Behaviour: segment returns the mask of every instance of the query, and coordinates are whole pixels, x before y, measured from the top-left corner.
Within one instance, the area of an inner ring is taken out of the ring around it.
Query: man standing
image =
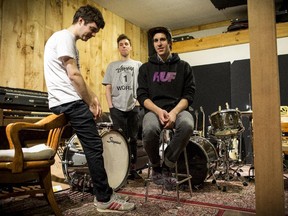
[[[143,64],[139,70],[138,81],[137,98],[140,104],[145,107],[146,113],[143,120],[143,141],[144,147],[148,155],[152,168],[152,179],[155,184],[163,184],[168,190],[173,188],[176,183],[176,179],[171,177],[171,173],[170,169],[173,168],[181,153],[186,146],[193,133],[194,123],[193,117],[187,110],[193,101],[195,92],[195,84],[192,69],[188,63],[180,59],[177,53],[171,53],[172,45],[172,36],[168,28],[162,27],[156,27],[149,30],[148,33],[153,43],[156,53],[150,57],[148,62]],[[174,129],[174,134],[169,144],[164,153],[164,163],[160,165],[159,146],[160,134],[163,129]]]
[[[51,111],[57,114],[64,113],[75,131],[84,151],[87,161],[93,184],[93,191],[96,197],[94,203],[97,207],[97,210],[101,212],[122,211],[131,210],[135,208],[135,204],[126,202],[128,198],[123,198],[113,192],[112,188],[109,185],[102,155],[103,151],[103,147],[102,140],[97,131],[95,119],[101,116],[102,111],[101,106],[97,97],[86,84],[80,72],[78,51],[76,47],[76,41],[79,40],[87,41],[96,35],[101,27],[103,30],[105,23],[102,14],[97,8],[87,5],[79,8],[74,15],[72,25],[68,28],[54,33],[48,40],[45,46],[44,55],[44,73],[48,91],[49,107]]]
[[[137,151],[138,120],[139,120],[137,107],[135,107],[137,101],[136,96],[137,82],[139,67],[143,64],[139,61],[136,61],[130,58],[130,53],[132,50],[131,40],[125,35],[121,34],[117,39],[118,50],[121,56],[121,60],[112,62],[108,66],[102,84],[106,86],[106,97],[110,112],[113,123],[113,128],[116,129],[121,130],[126,137],[129,143],[131,152],[130,175],[130,179],[141,178],[136,171]]]

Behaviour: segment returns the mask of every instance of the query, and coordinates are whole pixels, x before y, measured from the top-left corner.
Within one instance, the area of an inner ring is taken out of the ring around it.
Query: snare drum
[[[98,131],[100,135],[113,129],[113,123],[111,122],[100,122],[96,124],[98,129]]]
[[[241,114],[240,111],[232,109],[227,109],[229,110],[223,110],[212,113],[209,119],[211,126],[209,130],[209,134],[217,136],[227,136],[236,135],[243,131],[244,129],[241,118]]]
[[[128,175],[130,163],[130,150],[125,137],[118,131],[112,129],[108,131],[102,131],[101,135],[103,143],[103,151],[104,165],[108,178],[109,185],[116,191],[122,187],[126,182]],[[62,166],[63,172],[71,187],[76,187],[82,190],[84,186],[89,189],[89,187],[93,187],[90,177],[86,158],[79,140],[75,133],[70,139],[67,145],[64,150],[62,161]],[[83,187],[84,181],[86,183]]]
[[[217,167],[217,159],[218,159],[216,150],[213,144],[207,139],[200,136],[194,136],[190,138],[189,142],[186,147],[187,151],[188,162],[190,174],[192,175],[192,180],[191,178],[192,185],[200,185],[216,171]],[[186,173],[186,168],[185,164],[184,155],[182,152],[177,162],[178,166],[178,173]]]

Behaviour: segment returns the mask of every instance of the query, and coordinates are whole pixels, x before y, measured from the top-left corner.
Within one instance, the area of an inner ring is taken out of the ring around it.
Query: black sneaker
[[[128,176],[128,179],[133,180],[138,179],[142,179],[142,177],[140,176],[136,170],[131,170]]]
[[[169,191],[171,191],[175,189],[177,184],[177,179],[172,176],[172,173],[169,168],[163,168],[162,172],[163,180],[164,188]]]
[[[164,184],[163,179],[162,173],[156,171],[152,169],[152,176],[151,178],[153,183],[155,183],[157,185],[162,185]]]

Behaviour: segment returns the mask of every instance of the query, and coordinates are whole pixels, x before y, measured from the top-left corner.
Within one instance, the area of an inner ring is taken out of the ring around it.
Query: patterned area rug
[[[241,181],[237,180],[225,181],[221,180],[217,181],[219,188],[209,179],[197,188],[193,188],[192,198],[187,187],[182,187],[180,194],[180,204],[177,203],[177,196],[175,191],[169,192],[165,191],[161,196],[161,187],[151,183],[149,187],[148,201],[145,203],[145,191],[143,178],[136,180],[128,180],[127,185],[118,191],[118,193],[130,195],[130,200],[136,203],[136,209],[130,212],[120,213],[120,215],[161,215],[166,216],[181,215],[193,215],[197,216],[202,215],[208,216],[211,215],[215,216],[240,214],[243,215],[251,215],[255,214],[255,187],[254,180],[247,181],[248,185],[244,187]],[[70,216],[87,215],[115,215],[115,213],[98,213],[93,203],[93,197],[89,192],[82,193],[78,191],[73,191],[69,189],[61,191],[55,193],[58,204],[64,215]],[[40,216],[53,215],[51,209],[47,204],[46,200],[41,196],[37,197],[29,198],[24,197],[5,200],[1,202],[0,209],[1,215],[20,215],[27,216],[36,215]],[[285,179],[285,198],[286,202],[285,207],[287,213],[288,211],[288,179]],[[146,176],[144,171],[142,175]]]

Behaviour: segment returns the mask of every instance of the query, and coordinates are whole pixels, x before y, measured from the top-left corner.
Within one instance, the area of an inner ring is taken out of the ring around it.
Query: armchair
[[[25,184],[36,184],[41,186],[39,187],[32,187],[33,189],[19,192],[12,189],[8,193],[0,194],[0,199],[27,194],[34,195],[42,192],[56,215],[61,215],[61,211],[58,206],[55,199],[52,186],[50,166],[55,162],[54,157],[57,151],[61,136],[64,129],[67,124],[67,121],[64,114],[57,115],[52,114],[35,123],[19,122],[9,124],[6,128],[6,133],[10,149],[0,150],[0,186],[3,185],[11,186]],[[47,131],[47,139],[45,144],[37,144],[26,149],[23,145],[23,140],[21,140],[21,132],[26,131],[32,137],[40,131]]]

